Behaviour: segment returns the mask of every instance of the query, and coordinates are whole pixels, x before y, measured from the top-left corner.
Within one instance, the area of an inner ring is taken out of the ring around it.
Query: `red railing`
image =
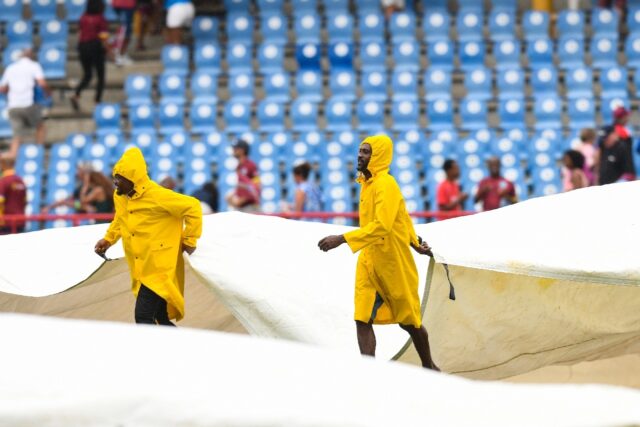
[[[88,221],[109,221],[113,218],[113,214],[99,213],[91,214],[43,214],[21,215],[0,215],[0,228],[8,228],[10,233],[16,233],[19,226],[28,222],[37,222],[41,224],[36,229],[44,228],[44,222],[62,220],[71,222],[72,226],[77,226]],[[335,218],[358,219],[358,212],[347,212],[343,213],[327,212],[289,212],[287,213],[271,213],[273,214],[260,213],[260,215],[280,217],[290,219],[312,219],[329,220]],[[463,211],[449,211],[447,212],[435,211],[410,212],[411,216],[418,218],[443,220],[472,214],[475,212]]]

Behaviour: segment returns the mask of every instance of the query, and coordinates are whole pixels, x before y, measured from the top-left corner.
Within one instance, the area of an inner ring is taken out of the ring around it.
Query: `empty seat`
[[[415,15],[407,12],[400,12],[392,14],[389,24],[389,32],[391,36],[391,39],[394,44],[403,41],[415,41],[416,28]]]
[[[129,118],[132,129],[148,131],[154,131],[157,123],[157,114],[155,106],[151,102],[147,101],[146,103],[140,102],[130,106],[129,109]]]
[[[152,99],[152,85],[151,76],[146,74],[129,74],[125,81],[125,93],[127,97],[126,103],[131,107],[141,103],[151,103]]]
[[[408,100],[415,102],[418,100],[418,76],[414,72],[405,70],[395,70],[392,75],[391,84],[391,92],[393,101]]]
[[[252,16],[245,12],[232,13],[226,17],[226,29],[228,40],[234,42],[246,42],[251,43],[253,39],[253,34],[254,22]]]
[[[531,87],[533,92],[536,96],[541,95],[553,95],[557,94],[557,87],[558,79],[557,72],[554,66],[549,65],[545,66],[540,66],[532,69],[531,78]]]
[[[568,102],[568,107],[567,111],[569,128],[573,130],[579,130],[587,127],[591,128],[595,127],[595,104],[592,97],[580,97],[578,98],[570,99]]]
[[[385,101],[387,97],[387,78],[386,73],[382,70],[374,70],[376,71],[363,72],[361,76],[361,86],[363,95],[362,99],[379,100]]]
[[[189,73],[189,52],[187,47],[182,45],[167,45],[162,48],[161,54],[161,58],[165,73],[166,72],[172,72],[184,76]]]
[[[393,58],[396,70],[406,70],[416,72],[420,69],[420,62],[419,58],[420,52],[420,48],[418,44],[415,40],[406,40],[393,44],[392,48],[393,54]]]
[[[296,45],[296,58],[298,65],[301,70],[320,70],[320,61],[321,55],[320,48],[319,44],[313,43],[301,43]]]
[[[6,103],[0,103],[0,137],[5,138],[10,138],[13,134],[9,120],[8,107]]]
[[[458,40],[462,42],[465,41],[481,41],[483,38],[483,16],[480,11],[467,9],[463,9],[456,15],[456,25],[458,36]]]
[[[487,127],[487,107],[485,102],[480,100],[466,97],[468,98],[463,99],[460,105],[460,127],[464,129],[473,130]]]
[[[515,36],[515,23],[516,21],[515,12],[503,10],[492,10],[489,16],[488,26],[490,38],[494,41],[509,40],[513,39]]]
[[[558,15],[557,28],[560,37],[571,36],[582,38],[584,37],[584,12],[577,10],[562,10]]]
[[[200,42],[195,44],[194,57],[194,62],[196,70],[215,75],[218,75],[221,71],[221,53],[219,45],[213,42]]]
[[[628,36],[625,42],[625,54],[627,61],[627,65],[628,67],[637,69],[640,68],[640,33],[636,33],[636,34]]]
[[[275,72],[275,73],[264,74],[263,82],[265,95],[265,100],[268,100],[276,102],[288,102],[290,99],[290,84],[289,75],[283,72]]]
[[[525,125],[525,107],[524,98],[508,98],[499,100],[498,111],[500,119],[500,124],[503,129],[518,128],[523,128]]]
[[[299,72],[296,79],[296,86],[298,94],[298,98],[313,102],[318,102],[323,99],[322,90],[322,76],[320,72],[307,70],[308,71]]]
[[[258,104],[257,111],[257,116],[259,125],[261,131],[272,132],[280,131],[284,130],[284,123],[285,113],[284,104],[268,100],[265,100]]]
[[[557,54],[559,66],[564,69],[570,69],[584,65],[584,43],[582,39],[574,36],[570,36],[559,40],[557,44]]]
[[[566,71],[565,78],[567,93],[567,97],[570,99],[580,97],[589,96],[593,96],[593,74],[591,69],[582,65],[581,67],[576,67]]]
[[[347,130],[352,128],[352,123],[353,117],[351,100],[333,97],[328,101],[325,107],[326,129],[330,131],[334,131]]]
[[[460,67],[464,70],[466,70],[480,66],[484,66],[486,49],[484,43],[480,41],[467,41],[459,43],[458,48],[458,52]]]
[[[284,46],[282,45],[271,42],[265,42],[260,45],[258,49],[258,61],[260,72],[273,72],[282,71],[284,67]]]
[[[150,156],[152,150],[158,142],[157,134],[155,130],[149,130],[145,129],[141,130],[133,129],[131,131],[131,143],[140,148],[143,153],[144,157]]]
[[[640,5],[630,5],[627,12],[626,16],[627,26],[630,32],[629,36],[635,36],[640,34]]]
[[[186,84],[186,80],[183,75],[172,72],[163,72],[160,76],[158,85],[160,94],[162,100],[180,103],[185,103]]]
[[[299,98],[292,103],[290,109],[290,117],[293,130],[300,131],[308,131],[317,129],[318,107],[317,103],[304,99]]]
[[[84,12],[86,8],[86,0],[65,0],[65,6],[64,8],[66,12],[66,21],[70,22],[74,22],[78,21]],[[3,14],[0,10],[0,16]]]
[[[626,68],[614,66],[613,67],[601,70],[600,75],[601,92],[603,96],[612,97],[628,97],[628,92],[627,90],[628,80],[627,72]]]
[[[342,42],[353,44],[353,18],[348,12],[338,12],[327,16],[327,32],[331,43]]]
[[[353,101],[356,96],[356,76],[354,72],[350,70],[339,70],[335,71],[332,71],[329,76],[329,85],[333,99],[341,99],[349,101]]]
[[[257,0],[257,5],[259,9],[262,13],[270,11],[277,12],[281,13],[284,5],[284,0]]]
[[[253,74],[249,73],[238,73],[229,77],[229,91],[230,99],[234,101],[249,102],[253,101],[255,84]]]
[[[557,129],[561,127],[561,122],[562,104],[558,96],[548,95],[544,96],[536,97],[534,103],[535,129],[547,129],[545,128]]]
[[[229,67],[229,71],[231,74],[240,72],[242,73],[252,71],[253,67],[251,46],[244,42],[229,42],[227,48],[227,62]]]
[[[111,103],[102,103],[97,105],[94,111],[94,121],[96,125],[96,130],[98,134],[115,130],[120,130],[121,109],[119,104]]]
[[[341,41],[334,43],[330,44],[329,49],[328,55],[329,61],[329,65],[331,70],[341,69],[345,69],[349,70],[353,69],[353,46],[349,43]]]
[[[280,12],[270,12],[266,13],[263,13],[259,22],[260,26],[260,31],[264,40],[280,44],[286,44],[288,40],[287,33],[287,18]]]
[[[159,130],[160,134],[165,135],[184,130],[184,105],[173,101],[162,100],[159,106],[159,118],[160,126]]]
[[[216,104],[212,100],[204,99],[199,99],[192,102],[189,115],[191,126],[191,132],[195,134],[207,134],[215,131],[217,128],[216,122],[217,114]]]
[[[44,72],[44,77],[47,79],[62,79],[66,77],[66,50],[59,47],[46,45],[41,48],[38,52],[38,61],[42,67]]]
[[[383,70],[386,68],[386,47],[383,42],[375,41],[370,41],[361,43],[359,54],[362,66],[362,71]]]
[[[553,62],[553,49],[551,41],[548,37],[539,37],[539,38],[529,41],[526,47],[526,54],[529,62],[529,66],[542,66],[551,65]]]
[[[613,40],[606,36],[594,36],[591,41],[590,50],[592,61],[592,67],[598,69],[610,67],[618,65],[617,54],[617,40]]]
[[[12,22],[17,21],[22,19],[23,11],[23,2],[14,0],[0,0],[0,22]]]
[[[371,41],[378,42],[382,42],[384,39],[384,19],[379,10],[372,10],[360,15],[358,26],[360,35],[361,43],[366,43]]]
[[[405,131],[413,129],[417,129],[420,127],[419,123],[420,107],[417,101],[406,99],[394,101],[391,106],[391,114],[393,121],[393,129],[401,131]]]
[[[384,130],[384,104],[381,102],[369,99],[361,99],[356,106],[356,113],[358,120],[358,129],[371,134]]]
[[[453,62],[454,54],[452,42],[444,40],[440,40],[427,44],[427,56],[430,66],[447,69],[453,69]]]
[[[46,21],[53,20],[57,19],[57,5],[56,0],[34,0],[30,2],[31,17],[34,21],[41,22]]]
[[[218,40],[219,22],[216,18],[208,16],[197,16],[193,21],[191,31],[196,43],[200,41],[207,42],[214,42]]]
[[[62,21],[53,19],[41,23],[39,30],[42,45],[53,46],[65,49],[68,44],[67,40],[68,36],[68,25],[66,21]]]
[[[215,104],[219,98],[217,94],[218,90],[217,76],[198,70],[192,74],[190,82],[190,89],[193,101],[212,103]]]
[[[250,0],[224,0],[224,7],[226,11],[231,12],[248,12],[250,5]]]
[[[591,27],[592,27],[594,36],[599,36],[608,37],[612,39],[617,39],[619,34],[618,27],[619,17],[618,12],[614,9],[596,8],[592,10],[591,17]]]
[[[225,130],[228,132],[242,132],[250,130],[251,126],[250,122],[251,116],[251,109],[250,104],[246,102],[235,101],[233,102],[228,102],[224,104],[224,112]]]
[[[464,75],[464,85],[467,91],[467,98],[471,99],[486,100],[492,98],[492,79],[490,71],[484,67],[479,67],[475,68],[470,68]]]
[[[428,127],[432,130],[450,129],[453,128],[453,116],[452,101],[448,99],[435,99],[427,102],[427,107]]]
[[[429,9],[425,14],[422,21],[422,25],[425,41],[429,43],[439,40],[448,40],[449,38],[450,19],[449,15],[445,9]]]
[[[506,39],[495,42],[493,52],[496,63],[496,69],[502,69],[520,66],[520,62],[521,46],[518,40],[511,39]]]
[[[20,19],[13,21],[7,22],[5,29],[8,45],[25,47],[32,46],[33,42],[33,27],[32,22]]]
[[[442,98],[451,99],[452,77],[451,72],[446,69],[437,68],[433,67],[429,67],[425,73],[424,80],[425,96],[428,101]]]
[[[309,43],[318,44],[320,41],[320,16],[314,12],[306,12],[294,17],[294,30],[296,37],[296,43]]]
[[[522,26],[525,40],[530,41],[541,37],[546,38],[549,34],[549,16],[548,12],[527,10],[523,13],[522,22]]]

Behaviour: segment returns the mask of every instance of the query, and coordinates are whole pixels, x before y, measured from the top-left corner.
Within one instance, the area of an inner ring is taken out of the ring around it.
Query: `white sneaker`
[[[133,60],[127,55],[117,55],[115,58],[115,64],[118,66],[126,66],[131,65],[133,64]]]

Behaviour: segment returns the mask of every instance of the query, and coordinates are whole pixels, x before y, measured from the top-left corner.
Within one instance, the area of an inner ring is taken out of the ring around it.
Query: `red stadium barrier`
[[[71,222],[72,226],[77,226],[86,221],[109,221],[113,218],[113,214],[99,213],[90,214],[44,214],[22,215],[0,215],[0,228],[8,228],[9,233],[16,233],[19,225],[29,222],[37,222],[41,223],[49,221],[63,220]],[[290,212],[288,213],[275,213],[271,214],[261,213],[259,215],[280,217],[290,219],[312,219],[329,220],[335,218],[358,219],[358,212],[347,212],[343,213],[327,212]],[[410,212],[411,217],[419,218],[443,220],[472,214],[475,212],[463,211],[451,211],[447,212],[433,211]]]

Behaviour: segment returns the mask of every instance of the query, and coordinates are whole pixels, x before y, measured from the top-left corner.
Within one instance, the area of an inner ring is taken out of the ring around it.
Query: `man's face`
[[[367,170],[372,154],[372,150],[370,144],[365,144],[360,145],[357,161],[357,170],[360,172],[364,172]]]
[[[458,162],[453,162],[450,169],[449,170],[449,177],[454,180],[459,178],[460,176],[460,172],[459,165],[456,163]]]
[[[240,159],[244,154],[244,150],[242,148],[238,147],[234,147],[233,150],[233,155],[236,159]]]
[[[129,180],[125,178],[120,175],[116,174],[113,179],[113,183],[116,188],[116,194],[121,195],[127,195],[132,192],[134,188],[134,183]]]
[[[500,162],[498,159],[494,159],[492,158],[487,161],[488,170],[489,170],[491,176],[499,176],[500,174]]]

